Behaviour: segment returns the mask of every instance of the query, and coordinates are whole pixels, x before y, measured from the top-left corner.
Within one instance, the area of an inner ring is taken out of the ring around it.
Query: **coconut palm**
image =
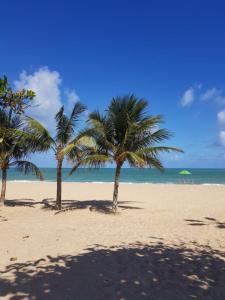
[[[118,200],[118,192],[121,169],[125,162],[127,161],[131,167],[154,167],[162,171],[163,165],[159,157],[159,153],[172,151],[181,152],[183,151],[177,148],[159,145],[162,142],[168,139],[172,134],[166,129],[159,129],[159,125],[163,120],[160,115],[150,116],[147,113],[148,102],[143,99],[139,99],[134,95],[128,95],[126,96],[113,98],[106,112],[102,115],[97,111],[90,114],[89,117],[90,128],[86,130],[85,134],[91,137],[95,140],[96,144],[95,148],[89,156],[80,163],[84,165],[103,165],[108,162],[115,162],[116,165],[112,208],[114,212],[117,210]],[[76,169],[77,165],[75,165],[71,172]]]
[[[56,123],[56,136],[52,137],[48,130],[40,123],[38,121],[28,117],[28,130],[31,134],[36,136],[44,142],[42,143],[50,144],[51,148],[54,152],[57,163],[57,181],[56,204],[56,208],[61,211],[62,178],[62,168],[63,162],[65,157],[69,157],[73,152],[73,159],[75,159],[75,156],[79,157],[79,144],[80,142],[79,135],[75,136],[75,124],[79,119],[80,115],[87,109],[84,105],[77,101],[74,106],[70,116],[66,116],[63,105],[58,112],[55,117]]]
[[[24,121],[21,116],[13,113],[12,109],[0,109],[0,135],[1,139],[0,144],[0,168],[2,172],[2,183],[0,201],[0,205],[4,205],[6,192],[7,176],[8,168],[13,167],[25,174],[31,173],[35,174],[41,181],[43,179],[43,175],[37,166],[30,161],[27,160],[27,156],[35,151],[35,143],[38,144],[38,141],[32,136],[25,131],[25,126]]]

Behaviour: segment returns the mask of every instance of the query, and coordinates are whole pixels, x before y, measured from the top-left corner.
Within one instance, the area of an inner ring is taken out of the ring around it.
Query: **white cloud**
[[[219,112],[218,111],[217,117],[220,124],[225,124],[225,109],[223,110]]]
[[[184,107],[190,106],[193,103],[194,99],[194,89],[192,88],[190,88],[186,90],[183,95],[180,102],[182,103],[180,104]]]
[[[67,103],[65,107],[67,111],[71,111],[73,107],[76,102],[80,101],[79,97],[76,92],[75,90],[67,90],[66,89],[65,94],[67,98]]]
[[[225,108],[224,110],[225,104],[225,97],[222,90],[215,87],[208,89],[204,90],[200,95],[200,91],[202,90],[202,84],[198,84],[193,86],[185,91],[182,97],[180,102],[183,107],[190,106],[197,98],[198,102],[200,100],[207,102],[212,102],[223,107],[223,109],[218,112],[217,115],[217,119],[221,129],[224,129],[219,132],[219,144],[223,146],[225,146]]]
[[[201,100],[210,100],[214,99],[214,97],[218,96],[219,90],[216,88],[212,88],[207,90],[206,90],[204,94],[203,94],[201,98],[203,99]]]
[[[225,131],[220,131],[219,136],[219,140],[221,144],[221,145],[225,146]]]
[[[70,114],[73,108],[75,103],[79,101],[80,101],[80,99],[78,95],[74,89],[73,90],[69,90],[67,89],[64,94],[65,94],[66,98],[66,103],[65,108],[66,112],[68,112]],[[81,116],[80,115],[80,120],[86,121],[85,120],[85,119],[89,114],[90,112],[87,108]]]
[[[79,101],[80,100],[79,97],[75,91],[76,90],[67,90],[65,93],[67,97],[68,101],[68,103],[71,103],[72,105]]]
[[[207,90],[206,89],[205,94],[204,92],[201,96],[201,99],[205,101],[214,101],[218,104],[222,105],[225,104],[225,96],[222,95],[222,91],[216,88],[212,88]]]
[[[61,98],[60,87],[61,81],[60,74],[56,71],[52,71],[47,68],[49,67],[42,67],[32,74],[28,74],[25,70],[19,75],[19,80],[14,81],[16,89],[31,89],[36,93],[36,97],[34,98],[32,107],[28,109],[28,114],[33,117],[39,120],[50,130],[54,130],[54,117],[56,113],[62,105]]]

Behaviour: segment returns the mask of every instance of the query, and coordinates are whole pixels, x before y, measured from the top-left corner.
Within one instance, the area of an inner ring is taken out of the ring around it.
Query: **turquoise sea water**
[[[187,169],[193,174],[189,175],[178,175],[180,169],[167,169],[162,173],[156,170],[152,169],[146,169],[124,168],[121,175],[121,182],[128,183],[179,183],[184,181],[188,183],[201,184],[225,184],[225,169]],[[94,169],[79,169],[71,176],[68,175],[70,169],[65,168],[63,171],[63,181],[70,182],[113,182],[114,178],[114,169],[110,168]],[[25,176],[10,168],[9,172],[8,179],[13,181],[22,180],[26,180],[30,181],[37,180],[34,176],[29,175]],[[56,181],[56,169],[52,168],[43,168],[42,170],[46,181]]]

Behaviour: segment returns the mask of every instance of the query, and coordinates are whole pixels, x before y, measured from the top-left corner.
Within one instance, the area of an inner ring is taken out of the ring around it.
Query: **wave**
[[[120,181],[120,185],[130,185],[134,184],[143,185],[189,185],[196,186],[200,185],[207,186],[224,186],[225,184],[221,183],[184,183],[168,181],[169,182],[138,182],[134,181],[130,182],[126,182],[122,181],[121,183]],[[113,186],[114,182],[112,181],[62,181],[63,185],[64,183],[85,184],[112,184]],[[52,183],[56,184],[56,181],[52,180],[46,180],[42,181],[34,180],[30,179],[32,180],[15,179],[17,180],[9,180],[9,182],[26,183],[35,183],[39,182],[46,183]]]

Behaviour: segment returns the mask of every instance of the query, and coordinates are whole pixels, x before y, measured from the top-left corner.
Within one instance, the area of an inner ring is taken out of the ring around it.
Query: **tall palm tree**
[[[86,130],[85,134],[94,139],[96,143],[95,150],[87,158],[82,161],[82,165],[95,165],[104,164],[108,162],[115,162],[116,166],[114,183],[113,202],[112,208],[114,212],[117,210],[118,200],[118,192],[121,169],[126,160],[131,167],[154,167],[162,171],[163,167],[159,157],[159,153],[172,151],[181,152],[183,151],[177,148],[159,145],[158,144],[168,139],[172,135],[167,129],[158,129],[158,125],[164,121],[160,115],[150,116],[147,113],[148,102],[143,99],[139,99],[134,95],[128,95],[126,96],[113,98],[106,112],[102,115],[97,111],[90,114],[89,117],[90,128]],[[76,169],[76,164],[72,170]]]
[[[52,137],[48,130],[41,124],[38,121],[31,118],[28,119],[28,130],[31,134],[36,136],[40,138],[44,142],[51,145],[51,148],[54,152],[57,163],[57,181],[56,204],[56,208],[60,211],[62,206],[61,202],[62,186],[62,167],[65,156],[69,156],[72,152],[74,157],[79,155],[79,141],[80,143],[79,135],[75,136],[75,124],[79,119],[80,115],[87,109],[84,105],[77,101],[74,106],[70,116],[66,116],[63,105],[58,112],[55,117],[56,123],[56,136]]]
[[[0,135],[1,139],[0,144],[0,167],[2,174],[2,183],[0,201],[0,205],[4,205],[6,193],[7,176],[7,172],[10,167],[14,167],[25,174],[31,173],[35,174],[41,181],[43,179],[43,175],[37,166],[30,161],[26,159],[29,154],[35,152],[35,143],[37,146],[38,142],[33,136],[28,134],[25,130],[25,125],[23,120],[21,116],[13,113],[12,109],[0,109]]]

